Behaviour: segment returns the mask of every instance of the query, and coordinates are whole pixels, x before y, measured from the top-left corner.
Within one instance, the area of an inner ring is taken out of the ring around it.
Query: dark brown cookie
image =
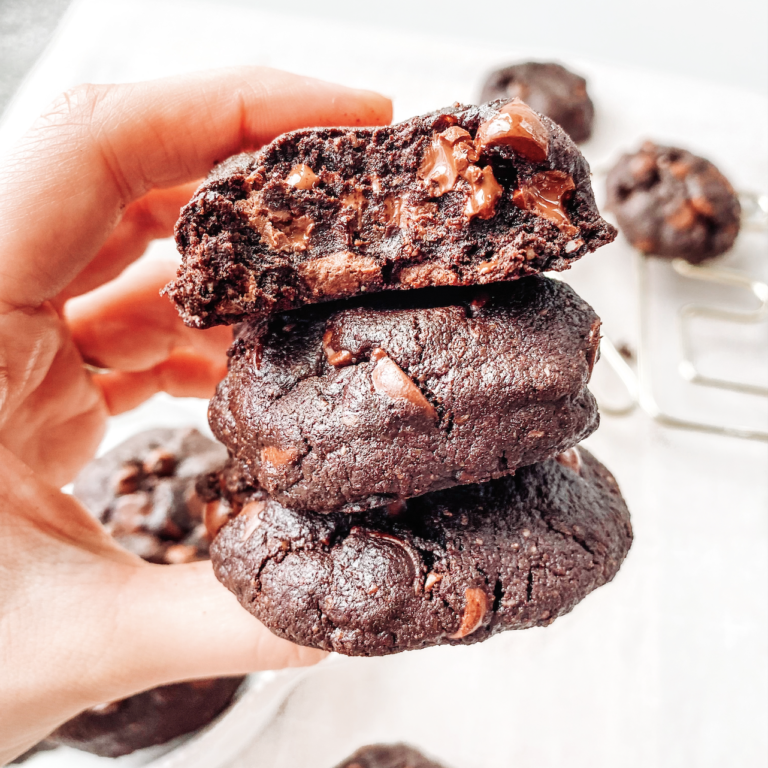
[[[288,510],[258,490],[222,528],[210,548],[217,578],[236,595],[241,604],[277,635],[300,644],[352,655],[376,656],[435,645],[476,643],[504,630],[543,626],[569,611],[590,592],[614,578],[633,540],[628,512],[613,476],[585,450],[575,447],[562,455],[487,484],[463,486],[411,499],[398,510],[381,509],[355,516],[344,514],[318,515]]]
[[[194,490],[197,476],[213,471],[226,461],[226,452],[222,446],[190,428],[157,428],[137,434],[86,466],[74,482],[74,493],[105,526],[109,532],[121,545],[149,562],[173,564],[208,558],[208,543],[203,524],[203,503]]]
[[[594,116],[594,106],[587,92],[585,79],[558,64],[550,62],[524,62],[498,69],[490,74],[483,85],[479,101],[483,103],[502,98],[519,98],[537,112],[547,116],[563,128],[576,143],[587,141],[591,135]]]
[[[587,386],[598,351],[600,322],[593,310],[567,285],[538,275],[521,280],[481,287],[432,289],[372,296],[360,301],[318,305],[273,318],[265,332],[260,325],[244,327],[230,352],[230,370],[210,404],[209,419],[214,433],[272,497],[291,508],[321,513],[342,510],[355,512],[460,484],[483,482],[555,455],[578,443],[598,427],[597,405]]]
[[[617,218],[621,231],[635,248],[646,254],[670,258],[681,258],[695,264],[717,256],[731,248],[739,232],[741,208],[737,196],[729,182],[711,162],[680,148],[659,146],[646,141],[638,151],[622,156],[607,176],[607,205]]]
[[[502,100],[478,107],[460,105],[391,126],[370,129],[332,128],[294,131],[280,137],[257,153],[237,156],[218,166],[183,210],[175,232],[183,260],[177,279],[166,288],[187,324],[199,327],[259,318],[307,304],[388,289],[406,289],[440,285],[464,285],[508,280],[546,270],[564,270],[575,260],[614,239],[616,231],[599,216],[591,187],[589,166],[569,137],[548,118],[539,116],[519,100]]]
[[[162,744],[207,725],[229,705],[243,678],[235,677],[199,680],[163,686],[135,695],[123,700],[98,706],[84,712],[60,727],[49,738],[57,744],[71,747],[105,757],[118,757],[142,748]]]
[[[195,488],[198,477],[221,466],[226,458],[225,448],[192,429],[157,428],[137,434],[86,466],[75,481],[74,493],[105,525],[107,529],[121,545],[150,562],[175,564],[208,558],[209,539],[203,521],[205,502],[197,493]],[[116,702],[111,702],[86,711],[64,724],[49,737],[50,743],[65,745],[106,757],[115,757],[165,742],[206,725],[227,707],[244,677],[183,682],[159,687]]]
[[[371,745],[363,747],[341,763],[336,768],[444,768],[439,764],[434,762],[416,750],[404,744],[396,744],[392,745]]]

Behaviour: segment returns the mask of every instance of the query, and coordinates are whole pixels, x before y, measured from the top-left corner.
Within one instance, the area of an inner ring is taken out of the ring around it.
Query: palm
[[[65,485],[93,455],[103,433],[108,411],[101,391],[88,374],[66,324],[50,305],[45,305],[33,314],[21,317],[21,324],[31,326],[37,342],[33,351],[13,343],[24,336],[19,332],[18,311],[0,319],[0,342],[6,351],[6,367],[9,383],[0,429],[0,441],[42,478],[56,486]]]

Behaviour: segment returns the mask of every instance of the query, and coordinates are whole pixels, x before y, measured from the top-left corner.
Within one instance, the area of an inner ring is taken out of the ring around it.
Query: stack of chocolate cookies
[[[517,99],[502,99],[475,108],[458,105],[387,128],[302,130],[286,134],[254,154],[238,155],[217,167],[181,214],[176,237],[183,259],[178,278],[167,289],[187,323],[198,328],[224,323],[236,326],[228,374],[210,405],[210,426],[231,455],[227,467],[201,484],[216,576],[272,631],[297,643],[354,655],[379,655],[428,646],[478,642],[502,630],[549,624],[615,575],[631,544],[630,517],[611,473],[577,444],[598,427],[597,406],[587,386],[598,353],[601,321],[568,286],[538,273],[561,269],[616,237],[596,209],[586,162],[564,130]]]

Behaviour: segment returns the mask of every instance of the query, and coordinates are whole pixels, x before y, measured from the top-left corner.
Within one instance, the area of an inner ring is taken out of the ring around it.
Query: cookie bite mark
[[[396,401],[400,400],[405,401],[416,407],[426,418],[434,422],[438,420],[438,415],[435,409],[424,396],[421,391],[404,371],[390,358],[385,353],[376,360],[371,376],[374,389],[377,393]]]
[[[478,588],[469,588],[465,590],[465,606],[459,629],[448,637],[452,639],[462,639],[472,634],[482,626],[488,607],[488,599],[484,591]]]
[[[305,164],[297,164],[291,170],[286,180],[286,184],[300,190],[305,190],[313,188],[319,181],[318,176],[314,173],[310,167]]]
[[[382,281],[381,269],[374,259],[358,255],[350,251],[342,251],[324,257],[316,258],[299,265],[299,273],[314,298],[350,296],[365,291],[367,287],[380,285]]]
[[[474,143],[480,153],[490,147],[501,145],[512,147],[516,152],[532,162],[543,162],[548,158],[549,144],[549,133],[539,117],[527,104],[516,98],[499,109],[498,113],[479,125]]]
[[[599,217],[590,185],[588,164],[557,125],[520,102],[506,99],[479,106],[455,105],[390,127],[306,129],[285,134],[255,153],[236,156],[215,169],[183,212],[175,235],[184,260],[177,279],[166,290],[179,306],[185,321],[197,327],[256,319],[326,300],[346,298],[355,293],[408,289],[422,285],[475,284],[478,265],[504,250],[533,254],[533,258],[507,259],[509,269],[495,280],[511,280],[541,271],[566,269],[570,263],[614,238],[614,230]],[[523,210],[511,197],[533,174],[557,170],[570,176],[575,187],[566,207],[571,224],[581,232],[577,242],[529,205]]]
[[[535,175],[527,182],[523,182],[513,194],[512,198],[514,203],[518,206],[552,222],[569,237],[578,234],[579,229],[573,226],[564,208],[564,202],[575,188],[574,180],[565,173],[560,171],[547,171]]]

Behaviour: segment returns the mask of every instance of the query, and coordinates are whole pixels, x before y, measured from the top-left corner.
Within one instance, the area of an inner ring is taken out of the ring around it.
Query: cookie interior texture
[[[681,258],[695,264],[715,257],[730,249],[739,233],[741,208],[738,198],[729,181],[711,162],[684,149],[657,145],[646,141],[639,150],[622,156],[607,175],[607,206],[615,215],[622,232],[634,247],[646,254],[669,258]]]
[[[519,101],[506,99],[475,107],[459,105],[391,126],[370,129],[340,128],[301,130],[283,135],[256,153],[236,156],[218,166],[183,210],[175,232],[183,261],[177,279],[166,287],[186,323],[198,327],[262,318],[297,306],[383,290],[486,283],[512,279],[546,270],[564,270],[575,260],[614,239],[615,231],[598,213],[590,183],[589,165],[563,129]]]
[[[555,62],[522,62],[495,70],[487,77],[480,94],[480,102],[487,102],[501,98],[519,98],[537,112],[547,116],[560,126],[577,144],[586,141],[591,137],[594,117],[594,105],[588,94],[586,79]]]
[[[478,485],[460,486],[409,500],[396,509],[380,509],[358,515],[343,514],[318,515],[285,509],[261,491],[222,504],[234,503],[236,516],[224,525],[211,547],[216,577],[236,595],[241,604],[277,635],[298,643],[351,655],[380,655],[441,644],[477,643],[503,630],[547,625],[571,609],[590,592],[613,578],[630,547],[632,537],[629,515],[613,476],[583,448],[574,448],[557,458],[518,471],[516,475]]]
[[[537,276],[485,287],[429,289],[316,306],[277,316],[266,328],[258,324],[243,327],[231,351],[229,372],[211,403],[209,417],[213,431],[263,488],[287,507],[315,512],[358,511],[459,484],[483,482],[560,453],[588,436],[598,425],[597,405],[587,386],[598,351],[600,322],[595,312],[564,283]]]
[[[431,760],[415,749],[405,744],[377,744],[362,747],[335,768],[443,768],[445,767]]]

